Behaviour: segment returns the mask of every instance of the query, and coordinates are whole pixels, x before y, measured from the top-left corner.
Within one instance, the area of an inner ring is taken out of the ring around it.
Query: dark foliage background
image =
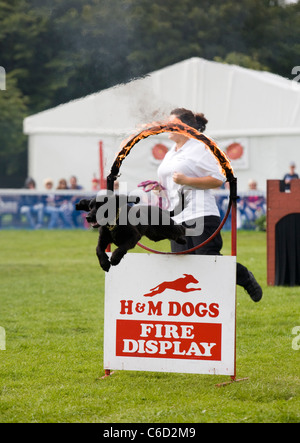
[[[23,185],[27,169],[27,141],[22,132],[23,117],[29,115],[146,74],[173,63],[196,56],[228,63],[233,63],[254,69],[267,70],[292,79],[291,69],[300,63],[300,3],[287,4],[282,0],[183,0],[91,0],[0,0],[0,65],[6,69],[6,91],[0,91],[0,187],[18,187]]]

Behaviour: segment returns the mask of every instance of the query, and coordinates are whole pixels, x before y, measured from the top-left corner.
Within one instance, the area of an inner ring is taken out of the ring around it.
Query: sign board
[[[119,265],[111,268],[106,274],[105,287],[104,363],[104,369],[137,370],[147,371],[235,375],[235,325],[236,257],[225,256],[173,255],[137,254],[131,253],[126,255]]]

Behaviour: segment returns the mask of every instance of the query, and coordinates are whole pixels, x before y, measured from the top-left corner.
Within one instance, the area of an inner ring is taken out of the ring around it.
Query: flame
[[[183,123],[179,119],[175,119],[171,122],[163,123],[156,122],[146,127],[138,133],[128,138],[122,143],[123,147],[118,154],[111,168],[111,172],[108,178],[115,179],[124,160],[130,152],[134,145],[140,141],[152,135],[157,135],[166,132],[175,132],[184,135],[189,138],[194,138],[204,143],[207,149],[209,149],[216,158],[221,168],[222,172],[226,177],[229,182],[235,179],[234,172],[229,160],[225,154],[217,145],[213,140],[197,130]]]

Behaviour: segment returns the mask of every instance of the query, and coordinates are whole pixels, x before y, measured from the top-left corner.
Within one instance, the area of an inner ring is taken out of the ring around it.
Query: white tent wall
[[[78,178],[78,183],[88,190],[92,190],[92,180],[94,176],[99,180],[100,169],[99,141],[103,141],[103,146],[106,163],[113,161],[113,154],[118,148],[119,141],[114,137],[104,137],[84,135],[54,134],[36,134],[29,137],[29,166],[28,175],[34,178],[36,182],[38,190],[44,190],[44,179],[51,178],[54,182],[54,186],[56,187],[60,179],[64,178],[68,181],[73,174]]]
[[[90,190],[93,175],[99,176],[99,141],[103,142],[105,161],[105,174],[109,173],[110,166],[122,140],[146,123],[164,118],[174,107],[185,107],[197,112],[204,112],[209,121],[206,133],[223,146],[230,142],[242,140],[246,147],[246,156],[243,164],[233,163],[240,191],[246,191],[249,178],[257,179],[260,189],[265,190],[266,179],[281,178],[288,169],[289,162],[294,160],[300,170],[300,84],[270,73],[251,70],[232,65],[223,64],[198,58],[192,58],[152,73],[143,78],[102,91],[26,118],[24,122],[24,131],[29,137],[29,172],[37,181],[39,189],[42,189],[43,178],[50,176],[55,180],[75,174],[85,189]],[[151,149],[159,140],[169,147],[170,143],[166,137],[162,136],[158,140],[152,137],[138,144],[122,165],[120,180],[128,182],[128,188],[133,190],[139,182],[147,179],[156,178],[157,162],[153,161]]]
[[[61,135],[46,135],[39,134],[37,135],[32,135],[29,140],[29,176],[34,177],[38,190],[44,190],[44,180],[49,177],[54,181],[55,187],[61,178],[69,179],[74,174],[78,179],[78,183],[88,190],[92,190],[92,180],[94,176],[99,180],[100,174],[100,164],[99,143],[102,142],[104,157],[104,179],[108,175],[116,154],[120,149],[121,137],[104,136],[104,137],[95,136]],[[154,136],[139,142],[133,149],[124,162],[120,170],[121,174],[118,180],[123,183],[123,188],[127,187],[128,192],[135,189],[140,182],[149,179],[156,179],[159,161],[154,159],[152,153],[152,149],[156,144],[161,143],[170,148],[172,143],[163,136]],[[52,155],[45,155],[48,151]]]

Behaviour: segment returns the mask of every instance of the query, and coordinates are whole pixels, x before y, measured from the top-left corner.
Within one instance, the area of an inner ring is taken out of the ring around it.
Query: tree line
[[[6,90],[0,90],[0,187],[21,187],[27,171],[27,141],[21,130],[24,117],[68,101],[130,80],[191,57],[201,57],[226,63],[232,63],[254,69],[270,71],[291,79],[293,66],[300,65],[300,3],[288,4],[281,0],[73,0],[1,0],[0,5],[0,65],[6,70]]]

